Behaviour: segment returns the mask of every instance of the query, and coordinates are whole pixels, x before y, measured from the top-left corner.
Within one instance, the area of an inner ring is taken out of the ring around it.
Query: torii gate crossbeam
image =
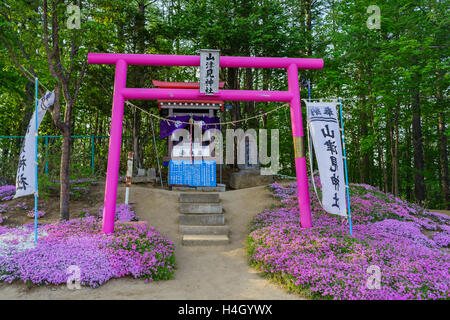
[[[271,68],[282,68],[287,69],[288,85],[288,91],[222,90],[212,96],[201,94],[197,89],[166,89],[126,88],[127,65],[188,66],[200,66],[200,56],[174,55],[117,54],[103,53],[88,53],[88,63],[93,64],[116,64],[108,159],[105,192],[102,233],[112,233],[114,229],[114,222],[118,180],[123,121],[124,103],[126,99],[148,99],[209,100],[250,101],[269,101],[290,102],[292,132],[294,144],[295,160],[301,227],[311,228],[311,213],[304,143],[303,127],[300,100],[298,69],[323,69],[323,59],[280,58],[262,57],[242,57],[220,56],[220,67]]]

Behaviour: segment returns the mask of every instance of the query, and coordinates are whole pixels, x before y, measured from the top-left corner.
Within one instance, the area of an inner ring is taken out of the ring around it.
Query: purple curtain
[[[220,130],[220,125],[214,123],[219,123],[220,121],[218,117],[197,116],[196,116],[193,116],[194,121],[203,121],[202,125],[202,129],[206,130],[215,129],[213,128]]]
[[[175,130],[184,128],[188,125],[185,123],[180,123],[183,122],[189,122],[190,116],[176,116],[172,117],[168,117],[168,119],[177,121],[181,121],[179,122],[166,121],[162,120],[160,122],[160,138],[162,139],[171,135]]]
[[[180,123],[183,122],[189,122],[190,116],[176,116],[167,118],[171,120],[179,121],[181,122],[176,122],[161,120],[160,123],[160,138],[162,139],[171,135],[175,130],[180,129],[187,127],[187,123]],[[216,129],[220,130],[220,125],[215,123],[219,123],[220,121],[218,117],[197,116],[193,116],[194,122],[198,122],[202,121],[202,129],[205,130]]]

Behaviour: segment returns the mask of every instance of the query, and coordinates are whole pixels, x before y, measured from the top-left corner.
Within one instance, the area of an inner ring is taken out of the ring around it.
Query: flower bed
[[[115,217],[115,221],[123,222],[132,221],[136,221],[139,219],[138,218],[131,206],[127,204],[118,204],[120,205],[116,205]],[[103,207],[98,208],[98,217],[102,217],[103,215]]]
[[[175,267],[174,244],[152,227],[148,228],[144,225],[134,225],[116,224],[114,234],[101,234],[102,221],[92,215],[87,217],[74,219],[65,222],[43,225],[39,227],[39,237],[38,244],[34,245],[34,231],[32,223],[19,228],[12,228],[0,227],[0,280],[10,282],[18,280],[39,285],[56,284],[65,284],[69,276],[68,268],[73,265],[79,267],[81,274],[80,284],[96,288],[112,278],[130,276],[148,281],[164,279],[170,279],[173,275]]]
[[[7,201],[12,199],[13,198],[16,191],[16,190],[15,186],[11,185],[3,185],[5,186],[0,186],[0,201]]]
[[[304,229],[300,228],[295,183],[285,187],[275,183],[270,186],[275,197],[281,200],[283,207],[262,211],[253,219],[248,240],[249,258],[250,264],[284,284],[290,289],[314,298],[337,299],[449,299],[450,270],[450,260],[445,247],[449,246],[450,232],[450,218],[443,214],[428,212],[370,186],[354,184],[350,186],[352,207],[353,237],[348,235],[348,223],[346,219],[328,214],[321,208],[316,196],[311,191],[313,229]],[[373,280],[372,273],[368,271],[370,266],[377,266],[381,272],[381,282],[378,290],[370,285]],[[434,231],[434,236],[428,237],[421,230]]]
[[[84,198],[88,195],[90,191],[90,187],[98,185],[98,182],[91,178],[70,178],[69,181],[69,194],[72,199],[79,199]],[[60,191],[60,181],[51,177],[47,175],[41,175],[39,178],[39,188],[40,196],[46,198],[52,196],[58,196]]]
[[[31,218],[35,218],[35,210],[31,210],[27,211],[27,217]],[[37,213],[37,218],[40,218],[46,215],[46,212],[42,210],[38,210]]]
[[[1,204],[0,207],[0,224],[9,218],[8,217],[7,215],[6,217],[6,213],[8,212],[8,205],[6,204]]]

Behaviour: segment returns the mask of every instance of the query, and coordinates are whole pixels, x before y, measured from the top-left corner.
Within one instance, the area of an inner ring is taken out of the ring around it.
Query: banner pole
[[[347,168],[347,161],[345,145],[345,138],[344,129],[343,118],[342,105],[341,98],[339,98],[340,111],[341,125],[342,136],[343,156],[344,161],[345,181],[346,185],[347,201],[348,208],[349,228],[349,234],[352,235],[352,229],[351,214],[351,210],[349,192],[349,186]]]
[[[309,78],[308,83],[308,98],[310,102],[311,100],[311,82]]]
[[[34,194],[35,206],[35,219],[34,223],[35,235],[35,242],[37,245],[38,239],[37,226],[37,222],[38,200],[38,79],[39,78],[35,77],[35,190]]]

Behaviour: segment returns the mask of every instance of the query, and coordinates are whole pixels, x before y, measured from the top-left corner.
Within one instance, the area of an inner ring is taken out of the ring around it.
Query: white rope
[[[283,104],[283,105],[276,108],[267,112],[254,116],[234,121],[222,122],[214,123],[210,123],[207,125],[220,125],[233,124],[257,118],[261,118],[282,108],[290,106],[287,104]],[[176,122],[186,124],[190,124],[190,122],[185,122],[177,120],[174,120],[162,117],[151,113],[139,107],[128,101],[125,101],[125,103],[133,107],[138,109],[147,114],[160,120],[168,122]]]
[[[338,99],[344,100],[347,101],[359,101],[363,99],[363,98],[354,97],[354,98],[329,98],[311,99],[303,99],[301,100],[308,101],[315,101],[324,102],[329,101],[334,102],[338,102]],[[379,96],[378,95],[377,99],[381,99],[383,97]]]
[[[36,78],[36,76],[34,75],[23,66],[22,67],[32,78]],[[40,82],[38,77],[38,83],[45,89],[47,90],[45,91],[50,91],[41,81]]]

